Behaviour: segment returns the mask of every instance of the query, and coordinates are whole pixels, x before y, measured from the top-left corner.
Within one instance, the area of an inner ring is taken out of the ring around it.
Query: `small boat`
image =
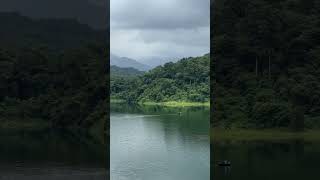
[[[231,162],[226,160],[220,162],[218,162],[218,166],[231,166]]]

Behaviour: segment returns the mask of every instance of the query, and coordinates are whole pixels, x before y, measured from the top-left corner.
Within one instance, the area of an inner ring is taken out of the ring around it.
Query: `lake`
[[[320,142],[310,142],[300,139],[291,139],[293,140],[265,141],[225,141],[227,140],[221,141],[213,142],[211,154],[213,155],[213,162],[211,167],[212,171],[212,179],[223,180],[237,180],[241,179],[246,180],[284,180],[288,179],[293,180],[302,180],[300,179],[316,180],[320,180],[320,171],[319,173],[320,165]],[[229,168],[218,167],[214,162],[225,159],[230,160],[233,165]]]
[[[174,108],[154,106],[135,106],[116,104],[111,104],[110,133],[110,174],[111,180],[201,180],[210,180],[210,158],[209,123],[209,108]]]
[[[107,176],[107,164],[106,147],[91,137],[77,134],[73,134],[62,131],[57,132],[49,131],[41,131],[37,132],[1,132],[0,137],[0,179],[3,180],[81,180],[106,180]]]

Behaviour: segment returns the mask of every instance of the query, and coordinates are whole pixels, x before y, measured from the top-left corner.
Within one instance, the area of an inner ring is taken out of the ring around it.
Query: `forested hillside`
[[[301,130],[305,127],[310,128],[320,128],[320,1],[314,0],[217,0],[213,2],[212,33],[212,55],[214,62],[215,80],[216,80],[213,99],[215,109],[212,118],[212,126],[228,128],[262,128],[289,127],[295,130]]]
[[[163,66],[159,66],[145,73],[143,76],[134,78],[125,78],[111,79],[111,98],[116,99],[122,99],[128,102],[161,102],[176,101],[199,102],[209,102],[209,83],[210,85],[209,76],[209,56],[208,54],[204,56],[193,58],[185,58],[175,63],[167,63]]]
[[[105,42],[99,38],[106,39],[106,33],[103,37],[101,31],[96,31],[73,20],[35,20],[15,14],[7,13],[0,13],[0,23],[5,26],[0,30],[0,36],[6,38],[1,42],[0,51],[0,127],[9,127],[22,128],[26,125],[32,127],[42,123],[49,127],[60,128],[81,127],[87,129],[95,124],[99,122],[104,123],[107,117],[107,100],[108,94],[107,90],[108,72],[106,60],[108,56],[106,52],[106,46],[99,42]]]
[[[105,64],[101,59],[105,59],[102,47],[85,47],[80,49],[66,51],[59,54],[51,54],[42,49],[30,49],[17,52],[11,52],[1,49],[0,54],[0,113],[2,121],[21,120],[25,124],[28,120],[41,119],[47,121],[51,126],[56,127],[81,126],[86,127],[92,125],[97,118],[105,113],[107,92],[106,94],[107,82]]]

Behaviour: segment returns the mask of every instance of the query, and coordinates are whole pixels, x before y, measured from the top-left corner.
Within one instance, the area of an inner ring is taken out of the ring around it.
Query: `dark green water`
[[[211,167],[212,179],[223,180],[300,180],[306,179],[311,180],[320,180],[320,142],[307,142],[303,140],[294,140],[272,142],[270,141],[248,141],[250,142],[242,141],[226,141],[214,142],[212,146],[211,153],[213,161]],[[222,160],[225,159],[230,160],[233,165],[229,168],[224,168],[216,166],[215,161]]]
[[[154,106],[140,107],[136,107],[125,105],[112,105],[111,110],[110,164],[111,180],[208,180],[210,177],[210,157],[209,132],[209,110],[205,108],[167,108]],[[182,112],[180,116],[177,112]]]
[[[53,132],[44,131],[40,132],[30,132],[0,133],[0,180],[8,180],[73,180],[106,180],[107,177],[106,162],[107,164],[106,147],[88,136],[72,134],[64,132]]]

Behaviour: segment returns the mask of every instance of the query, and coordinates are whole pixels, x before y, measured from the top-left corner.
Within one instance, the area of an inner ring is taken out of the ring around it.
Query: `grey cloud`
[[[208,53],[210,48],[210,0],[111,0],[111,51],[116,54],[144,61],[148,61],[148,64],[154,64],[152,61],[164,62],[165,61],[183,57],[198,56]],[[151,57],[157,57],[155,59]]]
[[[152,44],[153,43],[160,42],[165,43],[182,44],[186,46],[203,46],[208,47],[210,40],[207,35],[211,32],[209,27],[202,27],[204,28],[192,29],[175,29],[170,31],[156,30],[150,30],[140,31],[139,36],[140,34],[141,40],[142,40],[146,43]]]
[[[150,29],[169,29],[184,28],[188,29],[191,28],[204,27],[208,26],[210,17],[209,19],[210,12],[209,8],[210,4],[209,0],[133,0],[116,0],[112,0],[111,3],[111,25],[115,28]]]

